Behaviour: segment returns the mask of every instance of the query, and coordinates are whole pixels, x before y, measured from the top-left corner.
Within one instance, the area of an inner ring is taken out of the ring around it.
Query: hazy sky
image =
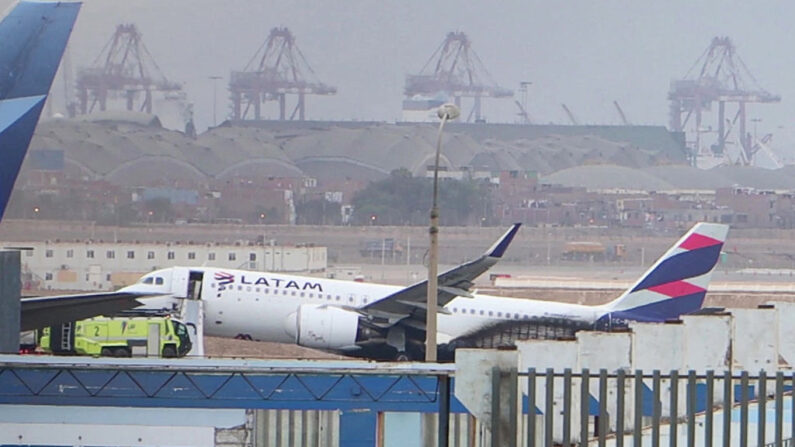
[[[559,104],[566,103],[581,123],[619,123],[612,101],[617,99],[632,123],[668,125],[667,91],[671,80],[684,75],[716,35],[732,37],[740,55],[764,89],[782,95],[782,103],[775,105],[750,105],[748,115],[760,118],[759,133],[774,132],[774,146],[785,151],[795,144],[795,56],[790,48],[795,40],[795,1],[608,1],[506,1],[348,0],[344,1],[164,0],[86,0],[70,43],[71,65],[76,68],[92,63],[119,23],[136,23],[157,63],[170,79],[183,82],[190,100],[195,104],[195,119],[200,130],[211,124],[213,89],[208,76],[224,76],[218,84],[218,121],[229,112],[226,89],[230,70],[241,70],[276,25],[291,28],[303,53],[323,82],[339,87],[337,96],[307,98],[307,119],[394,121],[399,118],[405,74],[418,72],[449,31],[467,32],[477,53],[499,85],[518,90],[520,81],[531,81],[527,110],[536,122],[568,122]],[[484,115],[491,122],[515,122],[517,109],[511,100],[484,100]],[[10,4],[10,0],[0,0],[0,7]]]

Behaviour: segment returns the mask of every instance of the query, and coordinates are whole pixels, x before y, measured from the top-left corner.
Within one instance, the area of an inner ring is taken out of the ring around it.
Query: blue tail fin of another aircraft
[[[7,15],[0,20],[0,220],[3,215],[42,110],[81,4],[77,2],[43,2],[21,1],[14,6]]]
[[[605,306],[606,314],[604,318],[609,318],[614,323],[630,320],[638,321],[659,322],[677,318],[681,315],[699,310],[702,306],[714,267],[717,263],[729,229],[727,225],[708,223],[698,223],[673,246],[634,284],[618,298]]]

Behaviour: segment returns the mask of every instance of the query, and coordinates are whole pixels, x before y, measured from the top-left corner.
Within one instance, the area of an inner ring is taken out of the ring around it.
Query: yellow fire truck
[[[180,357],[186,355],[191,349],[191,343],[186,325],[174,318],[158,316],[156,317],[98,317],[46,328],[42,332],[39,343],[42,350],[58,354],[129,357],[135,354],[150,355],[157,348],[157,355],[164,357]]]

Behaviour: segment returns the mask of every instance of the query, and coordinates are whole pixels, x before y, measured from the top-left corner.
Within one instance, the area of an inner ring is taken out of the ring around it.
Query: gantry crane
[[[297,103],[289,119],[294,119],[297,113],[299,120],[305,120],[305,95],[334,95],[337,91],[336,87],[325,84],[317,80],[315,73],[295,43],[295,38],[288,28],[272,28],[266,41],[258,50],[246,66],[243,71],[232,71],[229,86],[233,107],[233,118],[237,120],[245,119],[249,116],[249,112],[253,107],[253,119],[258,120],[262,118],[261,104],[269,100],[279,101],[279,120],[286,120],[286,95],[291,94],[297,95]]]
[[[120,24],[113,35],[93,63],[92,67],[79,70],[76,82],[79,112],[85,114],[92,112],[97,105],[101,111],[105,111],[109,97],[123,97],[126,101],[126,109],[152,113],[152,92],[162,92],[184,100],[181,84],[167,80],[142,41],[142,36],[134,24]],[[134,105],[140,99],[140,106]]]
[[[496,84],[477,55],[471,47],[471,42],[463,32],[450,32],[425,64],[419,75],[406,75],[405,96],[410,99],[416,96],[433,97],[442,92],[449,97],[460,107],[462,97],[474,97],[473,107],[468,116],[467,121],[471,121],[474,115],[475,122],[482,121],[481,98],[485,97],[502,98],[512,98],[514,94],[512,90],[501,87]]]
[[[703,155],[711,155],[724,156],[730,131],[735,127],[739,128],[738,140],[742,153],[739,158],[748,162],[752,159],[754,143],[746,130],[746,103],[775,103],[780,101],[782,97],[770,93],[762,88],[736,52],[736,48],[728,37],[714,37],[706,50],[686,74],[684,79],[673,81],[668,96],[670,103],[670,127],[672,131],[684,132],[695,162],[696,158]],[[713,132],[711,127],[703,128],[703,115],[710,110],[713,102],[718,102],[717,142],[707,147],[702,140],[702,134]],[[727,104],[737,104],[737,112],[731,121],[725,117]]]

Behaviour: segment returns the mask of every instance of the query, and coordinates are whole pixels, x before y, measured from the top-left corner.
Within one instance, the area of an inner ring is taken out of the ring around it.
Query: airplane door
[[[172,285],[171,290],[174,297],[179,298],[188,298],[189,280],[189,270],[186,268],[174,268],[171,281],[172,281]]]
[[[189,299],[198,300],[202,298],[202,292],[203,280],[204,272],[200,271],[189,271],[188,291],[187,298]]]

